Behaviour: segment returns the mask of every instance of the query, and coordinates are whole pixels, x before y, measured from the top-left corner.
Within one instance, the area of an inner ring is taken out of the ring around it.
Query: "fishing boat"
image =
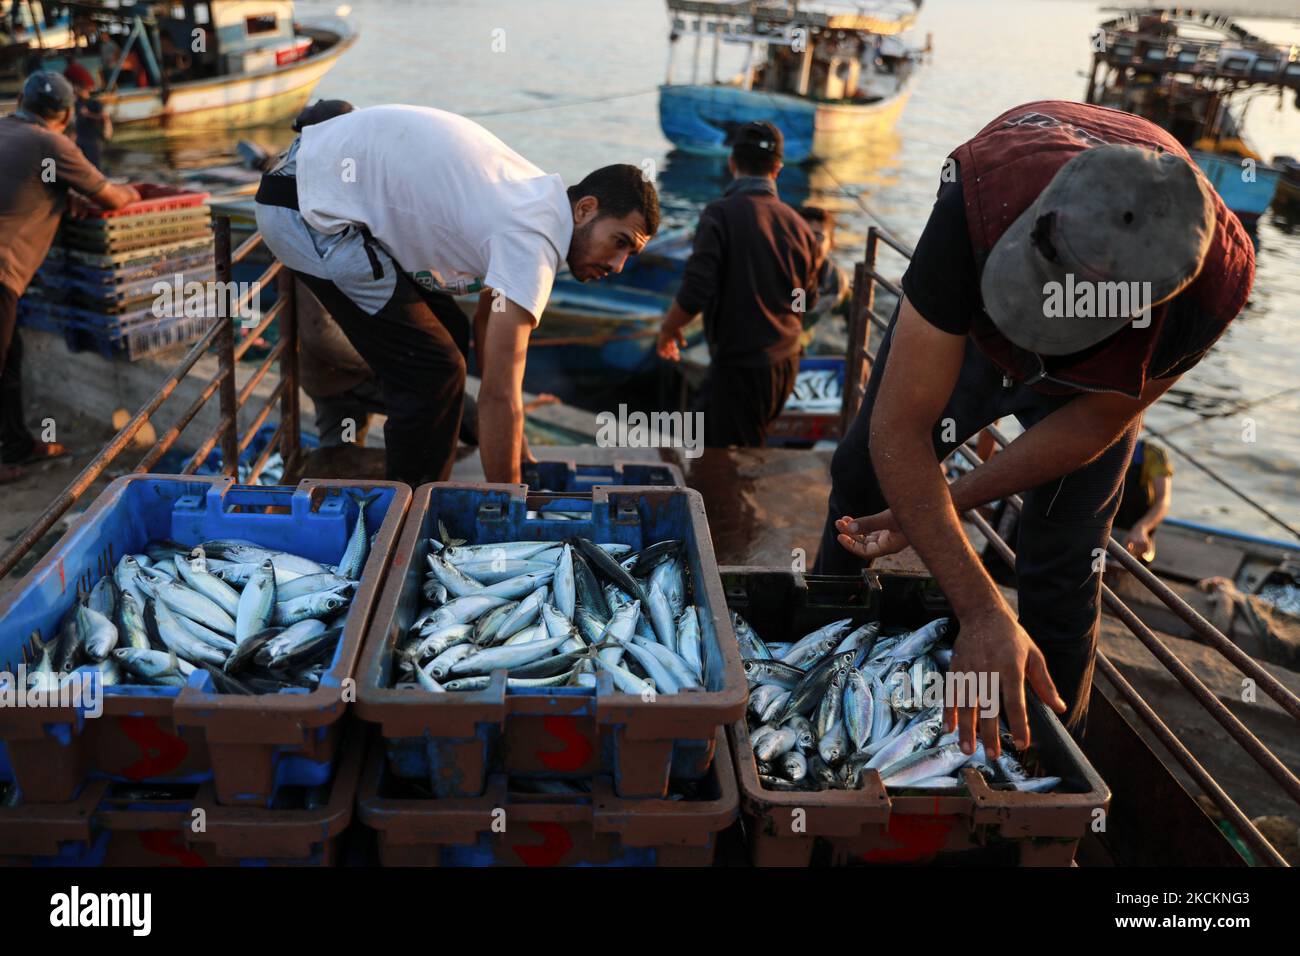
[[[667,0],[672,24],[667,80],[660,88],[659,109],[662,132],[680,149],[697,153],[726,154],[736,129],[753,120],[771,121],[783,132],[785,163],[823,161],[847,154],[893,126],[910,96],[918,66],[930,49],[909,48],[899,36],[913,26],[921,0],[881,0],[877,2],[827,2],[823,0]],[[744,47],[744,61],[739,71],[726,80],[718,75],[723,43]],[[678,43],[688,35],[694,38],[689,82],[673,82]],[[711,41],[711,75],[707,83],[700,80],[701,43],[706,36]]]
[[[1094,56],[1084,101],[1127,111],[1151,120],[1174,135],[1188,150],[1229,207],[1250,228],[1271,204],[1283,170],[1267,163],[1244,136],[1246,108],[1255,97],[1292,92],[1300,109],[1300,62],[1294,49],[1270,43],[1251,33],[1226,15],[1179,8],[1168,10],[1131,9],[1100,25],[1093,37]]]
[[[33,66],[32,55],[38,53],[41,68],[61,72],[74,63],[86,69],[96,81],[119,140],[275,123],[295,116],[305,105],[318,82],[358,37],[349,22],[341,16],[295,21],[293,3],[282,0],[182,0],[178,2],[141,2],[110,7],[92,3],[59,3],[72,18],[62,34],[40,33],[38,15],[31,29],[0,44],[0,113],[11,110],[24,73]]]

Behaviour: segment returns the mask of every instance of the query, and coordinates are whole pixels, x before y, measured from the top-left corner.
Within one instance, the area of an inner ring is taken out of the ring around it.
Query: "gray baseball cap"
[[[1122,329],[1149,308],[1168,300],[1187,286],[1199,272],[1216,227],[1214,197],[1209,185],[1181,156],[1136,146],[1107,144],[1087,149],[1066,162],[1039,196],[1000,237],[987,259],[980,282],[985,310],[1001,333],[1016,345],[1042,355],[1066,355],[1086,349]],[[1071,309],[1076,291],[1089,306]]]
[[[22,108],[31,113],[45,117],[51,116],[63,110],[71,108],[75,101],[75,92],[70,82],[61,74],[41,70],[30,74],[24,84],[22,92]]]

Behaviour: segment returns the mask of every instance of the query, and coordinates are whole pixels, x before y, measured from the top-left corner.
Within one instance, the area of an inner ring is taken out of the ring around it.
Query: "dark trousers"
[[[25,425],[21,375],[22,343],[17,327],[17,310],[18,294],[0,283],[0,460],[7,464],[23,461],[32,450],[35,440]]]
[[[415,487],[425,482],[447,480],[454,462],[464,394],[469,336],[469,321],[449,295],[422,290],[404,274],[399,273],[392,297],[375,315],[366,314],[331,281],[303,273],[295,273],[313,292],[378,378],[388,418],[384,430],[387,459],[387,477]]]
[[[769,425],[780,413],[793,388],[798,371],[799,359],[797,355],[774,364],[755,367],[710,365],[707,377],[693,409],[704,412],[704,442],[706,447],[759,447],[764,446]]]
[[[1024,508],[1015,542],[1019,621],[1044,654],[1052,679],[1069,709],[1063,720],[1076,736],[1084,730],[1099,624],[1101,575],[1093,571],[1097,556],[1103,553],[1122,491],[1122,482],[1140,425],[1137,421],[1121,439],[1084,468],[1023,493]],[[818,573],[838,574],[855,573],[865,564],[838,545],[833,521],[842,516],[858,517],[877,513],[888,508],[871,463],[868,442],[871,415],[888,357],[893,328],[892,323],[877,354],[862,406],[834,454],[828,516],[815,568]],[[1013,414],[1027,429],[1076,396],[1048,396],[1021,385],[1004,386],[1002,373],[968,340],[959,380],[933,432],[934,451],[939,459],[1001,417]],[[952,419],[956,426],[945,434],[945,419]]]

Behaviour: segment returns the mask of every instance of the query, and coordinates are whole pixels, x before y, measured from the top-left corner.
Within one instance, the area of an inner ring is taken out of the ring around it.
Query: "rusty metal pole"
[[[865,392],[864,381],[868,370],[870,323],[870,315],[874,307],[875,282],[873,277],[878,253],[878,231],[874,226],[869,229],[863,261],[855,265],[849,324],[849,338],[846,356],[845,380],[841,406],[840,435],[846,434],[859,408]]]
[[[281,393],[281,420],[283,424],[281,436],[281,452],[286,474],[297,469],[301,452],[300,445],[300,421],[298,383],[298,328],[296,279],[290,271],[286,269],[279,275],[279,294],[285,299],[285,306],[279,318],[279,338],[284,347],[279,358],[280,374],[284,386]]]
[[[222,378],[219,393],[219,406],[223,422],[229,423],[221,435],[222,471],[228,475],[238,478],[238,411],[234,353],[235,343],[234,316],[217,316],[216,321],[222,323],[216,341]],[[217,216],[214,222],[214,237],[216,282],[230,284],[232,273],[230,220],[228,216]]]

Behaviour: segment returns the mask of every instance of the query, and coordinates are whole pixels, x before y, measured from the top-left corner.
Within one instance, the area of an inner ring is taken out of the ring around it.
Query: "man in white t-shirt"
[[[448,112],[423,107],[383,106],[354,111],[307,127],[276,166],[264,176],[257,195],[257,223],[270,250],[313,291],[378,377],[389,413],[385,430],[389,478],[414,484],[447,478],[453,462],[462,406],[470,327],[451,295],[479,293],[472,331],[482,379],[478,404],[480,455],[487,480],[518,483],[524,450],[522,388],[528,338],[545,308],[555,276],[564,263],[581,282],[616,273],[658,230],[659,212],[656,191],[635,165],[617,165],[600,168],[569,189],[472,121]]]

